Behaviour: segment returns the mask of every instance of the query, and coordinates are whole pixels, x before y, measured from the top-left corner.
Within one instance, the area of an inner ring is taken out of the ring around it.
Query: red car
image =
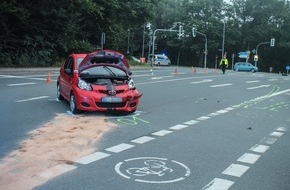
[[[75,114],[81,111],[120,112],[132,113],[136,110],[139,102],[139,98],[143,95],[137,91],[134,81],[130,77],[131,73],[129,70],[129,65],[125,56],[118,52],[111,50],[101,50],[86,54],[71,54],[62,66],[60,72],[57,83],[57,98],[60,100],[67,100],[70,104],[70,109],[73,114]]]

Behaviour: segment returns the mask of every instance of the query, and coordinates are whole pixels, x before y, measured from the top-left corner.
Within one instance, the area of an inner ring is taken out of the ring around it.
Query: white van
[[[154,60],[153,64],[159,66],[164,65],[168,66],[171,65],[171,61],[170,60],[167,56],[161,54],[158,54],[154,55]],[[152,56],[149,57],[151,58],[149,62],[152,60]]]

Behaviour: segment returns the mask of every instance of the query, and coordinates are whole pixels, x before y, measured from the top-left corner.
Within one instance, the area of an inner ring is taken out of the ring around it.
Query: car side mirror
[[[73,74],[72,73],[71,69],[65,69],[64,73],[65,71],[65,74],[69,75]]]

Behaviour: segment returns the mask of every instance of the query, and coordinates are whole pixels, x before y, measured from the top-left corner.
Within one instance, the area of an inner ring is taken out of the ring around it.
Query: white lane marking
[[[208,115],[209,117],[221,115],[218,113],[212,113]]]
[[[270,85],[261,85],[259,86],[246,88],[250,90],[255,89],[264,88],[272,86]]]
[[[205,186],[202,190],[228,190],[234,183],[233,181],[217,178],[216,178],[212,180],[209,184]]]
[[[267,81],[277,81],[279,79],[274,78],[276,79],[270,79]]]
[[[62,165],[57,165],[51,168],[49,168],[46,170],[36,175],[38,177],[40,177],[46,180],[47,180],[56,176],[58,176],[72,170],[77,168],[77,167],[73,165],[61,164]]]
[[[175,79],[177,78],[173,79],[163,80],[158,81],[154,81],[139,83],[136,84],[138,85],[153,84],[161,83],[170,82],[177,81],[190,80],[198,78],[207,78],[204,76],[202,77],[191,77],[181,78]],[[216,76],[211,76],[212,78],[215,77],[219,77],[218,75]]]
[[[251,167],[247,166],[246,166],[238,164],[231,164],[228,168],[223,171],[222,174],[233,176],[238,177],[240,177]]]
[[[134,145],[123,143],[120,144],[115,146],[105,149],[107,151],[117,153],[121,152],[134,147]]]
[[[227,110],[220,110],[215,113],[222,114],[227,113],[229,111]]]
[[[204,80],[193,82],[190,83],[192,84],[197,84],[209,82],[214,81],[211,79],[204,79]]]
[[[246,153],[240,157],[237,161],[245,163],[254,164],[261,156],[256,154]]]
[[[82,164],[88,164],[95,161],[100,160],[109,156],[111,155],[106,153],[100,152],[95,152],[95,153],[82,157],[76,161],[74,162]]]
[[[277,131],[286,132],[286,128],[284,127],[280,127],[276,129]]]
[[[231,111],[235,109],[236,108],[230,107],[226,108],[223,110],[230,111]]]
[[[168,128],[174,130],[180,130],[188,127],[190,126],[186,125],[179,124],[171,127]]]
[[[257,80],[254,80],[256,81],[246,81],[246,83],[249,83],[247,84],[252,83],[257,83],[261,81]]]
[[[250,150],[254,152],[263,153],[265,153],[269,148],[269,146],[263,145],[259,145],[257,144],[253,146]]]
[[[275,138],[271,138],[265,137],[259,142],[267,144],[273,144],[279,139]]]
[[[34,85],[37,83],[17,83],[15,84],[8,84],[7,86],[13,87],[14,86],[21,86],[30,85]]]
[[[268,95],[265,95],[269,98],[282,94],[290,92],[290,89],[288,89],[283,91],[277,92],[272,94],[267,96]]]
[[[194,125],[200,122],[200,121],[195,120],[192,120],[185,122],[182,124],[189,125]]]
[[[172,131],[166,130],[162,130],[152,133],[152,135],[159,136],[164,136],[168,134],[172,133]]]
[[[230,86],[233,84],[229,83],[228,83],[226,84],[215,85],[209,86],[213,88],[219,87]]]
[[[200,117],[195,119],[197,120],[204,121],[209,119],[211,118],[206,116],[202,116]]]
[[[17,103],[30,101],[42,99],[49,98],[49,96],[41,96],[40,97],[28,98],[30,99],[17,100],[14,102],[18,102]]]
[[[157,80],[165,78],[170,78],[175,76],[160,76],[158,77],[153,77],[150,79],[154,80]]]
[[[150,141],[156,139],[154,137],[144,136],[131,140],[131,142],[139,144],[143,144]]]
[[[279,132],[273,131],[275,132],[270,133],[270,136],[275,137],[280,137],[285,133]]]

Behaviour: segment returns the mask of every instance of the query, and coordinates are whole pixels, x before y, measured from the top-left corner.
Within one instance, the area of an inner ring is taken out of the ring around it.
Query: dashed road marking
[[[251,148],[250,150],[254,152],[263,153],[265,153],[270,147],[269,146],[256,144],[256,145]]]
[[[231,164],[228,168],[223,171],[222,174],[228,175],[236,177],[240,177],[251,167],[247,166],[246,166],[238,164]]]
[[[275,132],[270,133],[270,136],[275,137],[280,137],[285,133],[279,132],[273,131]]]
[[[111,155],[106,153],[100,152],[95,152],[95,153],[85,156],[81,158],[74,162],[82,164],[88,164],[95,161],[100,160],[102,159],[110,156]]]
[[[33,85],[37,84],[33,82],[34,83],[30,82],[32,83],[24,83],[10,84],[6,85],[11,87],[15,86],[24,86],[29,85]]]
[[[131,142],[139,144],[143,144],[150,141],[156,139],[154,137],[144,136],[142,137],[141,137],[131,140]]]
[[[197,120],[204,121],[210,119],[210,117],[204,116],[200,117],[195,119]]]
[[[42,96],[38,97],[31,98],[20,100],[16,100],[15,102],[19,103],[24,102],[36,100],[45,99],[50,97],[48,96]]]
[[[188,125],[185,125],[180,124],[170,127],[169,128],[169,129],[176,130],[180,130],[188,127]]]
[[[190,125],[194,125],[200,122],[200,121],[195,120],[192,120],[185,122],[182,124]]]
[[[159,136],[164,136],[169,134],[173,132],[172,131],[166,130],[162,130],[152,133],[152,135]]]
[[[129,144],[125,143],[121,143],[121,144],[115,146],[105,149],[107,151],[117,153],[121,152],[134,147],[134,145]]]
[[[231,83],[227,83],[227,84],[213,85],[209,86],[213,88],[220,87],[231,86],[232,84]]]
[[[240,157],[237,161],[250,164],[254,164],[261,156],[256,154],[246,153]]]
[[[212,180],[209,184],[205,186],[202,190],[228,190],[234,183],[233,181],[217,178],[216,178]]]
[[[275,143],[278,139],[277,138],[273,138],[265,137],[259,142],[267,144],[271,144],[270,145]]]

